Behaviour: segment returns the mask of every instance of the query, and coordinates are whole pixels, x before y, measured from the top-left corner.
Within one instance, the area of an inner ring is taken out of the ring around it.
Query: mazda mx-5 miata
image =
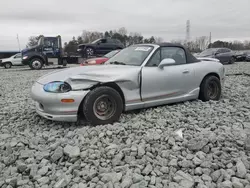
[[[122,50],[115,56],[111,58],[102,66],[96,65],[71,68],[50,73],[38,79],[32,87],[31,95],[36,104],[36,112],[47,119],[58,121],[76,122],[79,117],[84,117],[87,121],[93,125],[112,123],[118,121],[122,112],[136,109],[145,108],[196,99],[204,101],[213,100],[219,100],[221,96],[223,83],[225,78],[225,70],[223,65],[217,61],[203,61],[196,58],[183,46],[169,43],[164,43],[160,44],[141,44],[130,46]]]

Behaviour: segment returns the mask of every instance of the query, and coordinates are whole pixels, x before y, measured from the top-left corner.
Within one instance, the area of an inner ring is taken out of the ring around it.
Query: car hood
[[[136,77],[137,78],[140,71],[141,67],[137,66],[119,65],[94,65],[92,66],[86,66],[71,68],[69,68],[65,70],[61,70],[52,72],[41,77],[37,80],[37,82],[43,85],[54,81],[63,81],[67,82],[75,89],[86,88],[96,84],[96,83],[117,82],[135,81]]]
[[[205,57],[197,57],[197,59],[204,61],[214,61],[219,62],[219,60],[215,58]]]
[[[200,55],[200,54],[195,57],[214,57],[214,55]]]
[[[0,59],[2,62],[5,62],[10,60],[10,58],[2,58],[4,59]]]

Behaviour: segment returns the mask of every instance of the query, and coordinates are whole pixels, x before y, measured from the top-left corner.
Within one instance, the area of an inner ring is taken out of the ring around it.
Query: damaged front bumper
[[[36,82],[32,87],[31,92],[31,97],[36,103],[36,112],[41,116],[47,119],[55,121],[76,122],[78,118],[78,113],[79,107],[82,101],[87,94],[88,94],[89,90],[69,91],[71,92],[63,93],[49,93],[44,91],[43,89],[43,85]],[[72,99],[75,101],[74,102],[67,103],[61,101],[66,99]]]

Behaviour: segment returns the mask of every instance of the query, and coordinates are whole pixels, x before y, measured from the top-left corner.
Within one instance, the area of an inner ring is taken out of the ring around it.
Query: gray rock
[[[180,187],[180,185],[179,184],[174,182],[170,182],[168,188],[182,188],[184,187]],[[167,188],[167,186],[163,186],[166,187]]]
[[[50,180],[49,177],[42,177],[38,179],[37,182],[42,185],[47,184],[51,181]]]
[[[54,186],[54,188],[65,188],[63,187],[67,186],[68,183],[66,179],[63,178],[59,180],[59,182],[58,180]]]
[[[167,174],[169,172],[169,168],[164,166],[160,168],[160,171],[165,174]]]
[[[234,177],[232,177],[232,184],[233,188],[244,188],[244,186],[240,181],[238,178]]]
[[[171,166],[177,167],[178,166],[177,161],[177,159],[172,159],[169,163],[168,165]]]
[[[221,174],[221,171],[219,170],[217,170],[212,173],[210,174],[212,175],[210,175],[213,181],[216,182],[217,182],[217,181],[219,178]]]
[[[244,164],[241,160],[239,160],[236,165],[237,169],[236,175],[238,176],[236,177],[244,178],[247,172],[246,168]]]
[[[201,167],[197,167],[196,169],[195,167],[195,174],[198,175],[202,175],[202,168]]]
[[[134,173],[132,177],[133,182],[134,184],[139,182],[143,180],[143,176],[139,174],[135,173]]]
[[[194,138],[188,141],[188,145],[187,146],[189,150],[194,151],[198,151],[202,149],[203,147],[207,145],[209,140],[205,138]]]
[[[30,177],[33,177],[37,175],[38,167],[39,166],[35,164],[31,166],[30,175]]]
[[[78,146],[76,146],[66,145],[64,148],[64,153],[71,158],[75,158],[79,156],[80,156],[80,150]]]
[[[87,188],[87,185],[82,183],[79,183],[78,187],[81,188]]]
[[[59,147],[56,148],[56,149],[51,157],[52,161],[55,162],[60,159],[63,155],[63,148],[59,146]]]
[[[124,188],[129,188],[133,183],[132,178],[129,176],[125,176],[123,180],[122,179],[121,187]]]
[[[42,176],[46,175],[49,169],[49,167],[47,166],[42,167],[40,170],[38,170],[37,174]]]
[[[112,136],[113,132],[109,130],[105,133],[109,136]]]
[[[145,150],[143,146],[141,145],[139,145],[138,148],[138,156],[141,157],[145,155]]]
[[[156,177],[155,176],[151,176],[150,183],[150,185],[155,185],[156,183]]]
[[[106,183],[110,181],[113,183],[119,182],[120,181],[122,177],[122,173],[118,173],[112,172],[114,173],[105,173],[100,175],[103,182],[107,182]]]
[[[192,160],[195,165],[200,165],[202,163],[202,159],[201,161],[198,157],[194,157],[193,160]]]
[[[152,172],[153,168],[151,165],[152,164],[147,164],[147,166],[143,169],[142,173],[143,175],[147,175]]]
[[[222,188],[234,188],[232,186],[232,182],[228,180],[227,180],[223,182],[222,182],[219,187]]]
[[[25,171],[27,169],[27,165],[23,163],[19,163],[17,166],[17,170],[21,173]]]
[[[194,180],[193,179],[189,174],[185,173],[184,172],[179,170],[179,172],[178,170],[173,178],[176,182],[181,182],[183,180],[191,182],[193,184],[194,184]]]
[[[14,187],[16,187],[17,183],[17,178],[9,178],[11,179],[6,179],[6,181],[5,182],[11,186]]]

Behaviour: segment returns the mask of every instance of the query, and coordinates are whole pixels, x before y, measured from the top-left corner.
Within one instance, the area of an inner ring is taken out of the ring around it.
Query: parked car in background
[[[203,57],[214,58],[220,60],[221,63],[226,64],[226,63],[228,64],[232,64],[234,63],[236,59],[235,54],[231,49],[225,48],[210,48],[208,49],[207,49],[202,52],[198,55],[196,56],[199,57]]]
[[[77,50],[80,54],[82,57],[86,57],[99,55],[103,55],[108,53],[112,51],[113,50],[122,49],[125,47],[118,39],[102,38],[103,39],[98,39],[92,42],[93,43],[86,44],[82,44],[78,45],[78,49]]]
[[[106,54],[102,57],[100,57],[88,59],[79,65],[81,66],[96,65],[103,64],[109,59],[118,53],[120,50],[114,50],[112,51],[107,54]]]
[[[36,103],[36,110],[38,114],[45,118],[56,121],[61,121],[76,122],[79,117],[84,117],[91,125],[109,124],[118,121],[122,112],[137,109],[145,108],[201,98],[202,101],[219,100],[222,92],[222,87],[225,77],[225,68],[221,63],[213,61],[201,61],[196,58],[183,46],[169,43],[163,43],[161,44],[139,44],[130,46],[122,50],[116,55],[111,58],[102,66],[97,65],[89,66],[76,67],[48,74],[38,79],[31,88],[31,97]]]
[[[22,65],[22,58],[21,53],[17,53],[19,54],[16,54],[8,58],[5,58],[0,60],[0,66],[2,66],[6,68],[7,69],[12,68],[10,67],[15,66]]]
[[[245,61],[246,59],[246,57],[247,53],[245,52],[235,52],[235,58],[237,62]]]
[[[246,55],[245,61],[246,60],[248,63],[250,60],[250,53],[249,51]]]

